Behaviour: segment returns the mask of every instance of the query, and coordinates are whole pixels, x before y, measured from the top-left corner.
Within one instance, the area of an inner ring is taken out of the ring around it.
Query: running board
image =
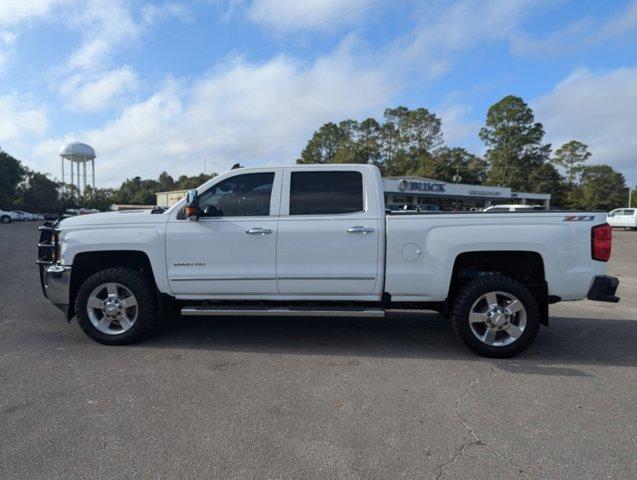
[[[325,308],[297,307],[293,308],[283,307],[269,307],[231,306],[227,305],[209,306],[190,306],[182,308],[181,313],[184,316],[283,316],[328,317],[368,317],[383,318],[386,310],[382,309],[352,308],[341,307],[335,308]]]

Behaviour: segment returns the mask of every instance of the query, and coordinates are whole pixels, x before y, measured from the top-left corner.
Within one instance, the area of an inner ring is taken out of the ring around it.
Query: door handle
[[[374,228],[359,226],[354,226],[347,229],[348,234],[349,233],[354,233],[363,234],[372,233],[375,231]]]
[[[246,233],[250,235],[262,235],[271,234],[273,230],[259,227],[254,227],[247,230]]]

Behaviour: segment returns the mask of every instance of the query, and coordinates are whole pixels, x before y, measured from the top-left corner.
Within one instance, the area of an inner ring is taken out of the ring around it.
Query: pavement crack
[[[438,480],[444,475],[446,469],[457,462],[467,450],[470,446],[484,446],[493,457],[501,461],[518,474],[527,480],[531,480],[526,471],[510,462],[506,457],[486,443],[476,432],[462,412],[462,405],[469,395],[471,390],[476,384],[489,375],[493,377],[496,373],[495,369],[491,366],[487,372],[472,379],[467,386],[463,394],[459,396],[456,402],[455,411],[463,426],[471,437],[471,440],[464,442],[456,448],[453,455],[449,461],[444,463],[439,466],[439,470],[435,478]]]
[[[438,466],[439,470],[434,479],[439,480],[443,476],[447,467],[449,467],[457,462],[459,458],[463,455],[468,448],[474,445],[482,445],[482,442],[478,440],[471,440],[473,441],[464,442],[456,448],[453,455],[449,461],[443,463]]]

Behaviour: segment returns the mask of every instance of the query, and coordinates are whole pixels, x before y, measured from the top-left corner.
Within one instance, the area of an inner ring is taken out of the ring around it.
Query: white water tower
[[[91,162],[91,169],[92,183],[93,191],[95,188],[95,150],[89,145],[75,141],[64,145],[60,148],[61,166],[61,176],[62,182],[65,182],[65,161],[70,161],[70,183],[76,185],[79,191],[83,192],[87,185],[87,163]]]

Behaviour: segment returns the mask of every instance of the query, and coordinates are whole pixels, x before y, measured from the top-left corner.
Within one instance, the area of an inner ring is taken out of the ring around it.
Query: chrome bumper
[[[67,315],[68,315],[70,282],[71,272],[71,267],[56,264],[41,267],[41,281],[44,294],[47,299]]]

